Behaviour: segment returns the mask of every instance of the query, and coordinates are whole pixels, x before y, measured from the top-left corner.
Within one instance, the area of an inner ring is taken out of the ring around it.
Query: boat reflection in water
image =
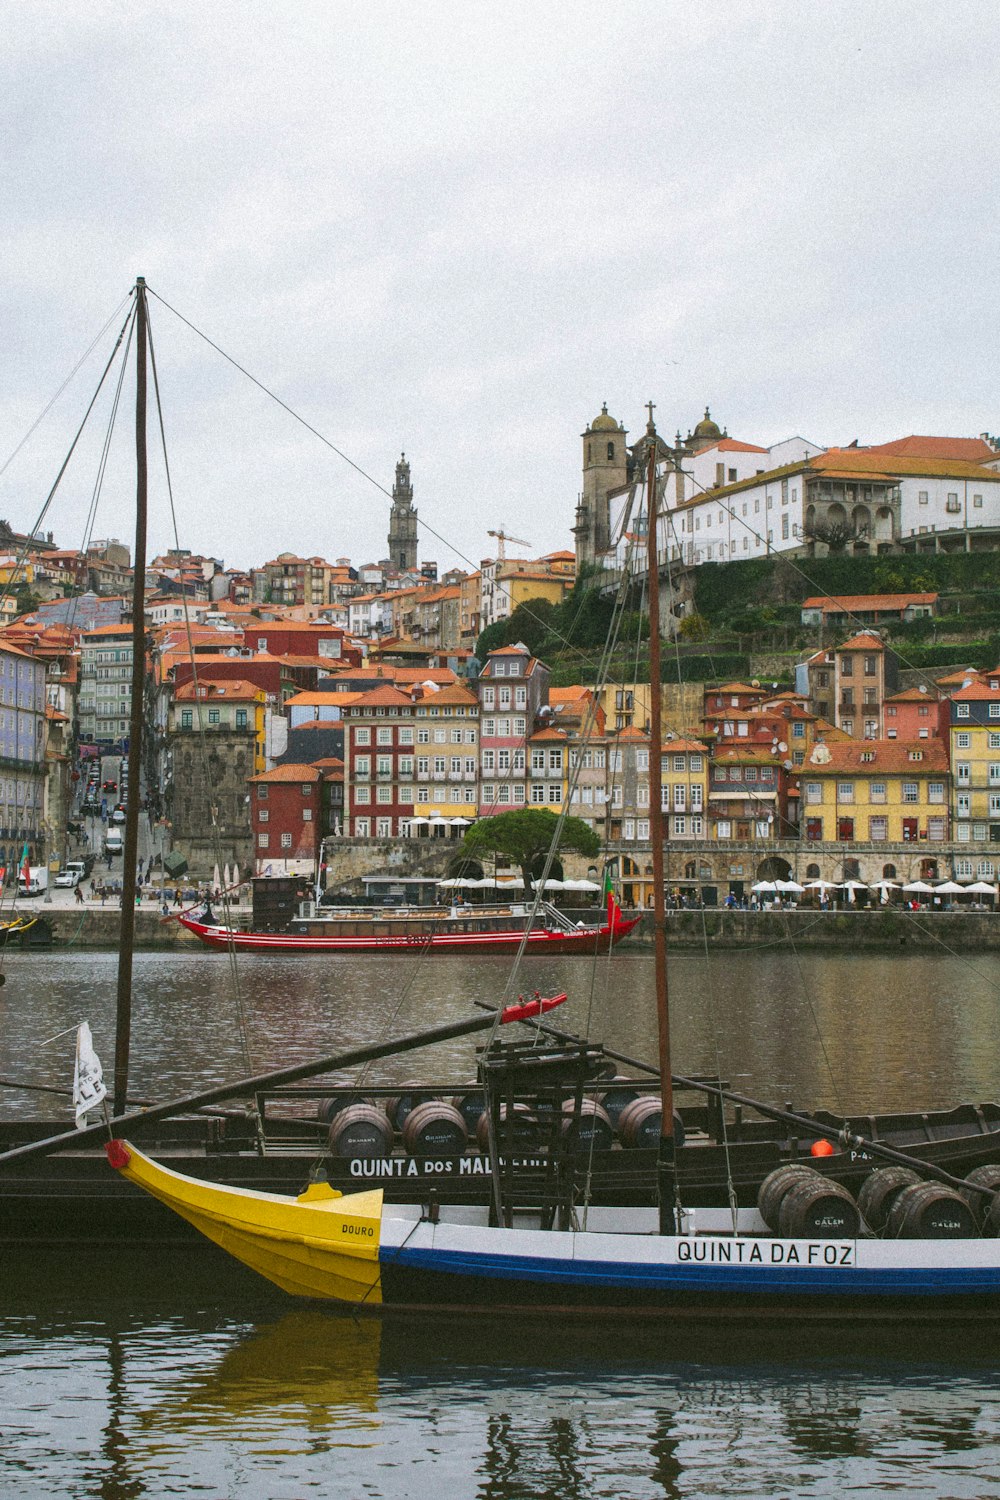
[[[215,1368],[182,1382],[158,1404],[143,1411],[140,1426],[146,1433],[212,1429],[218,1437],[244,1437],[248,1430],[286,1425],[316,1433],[350,1430],[354,1446],[362,1445],[368,1432],[377,1441],[380,1354],[382,1330],[380,1320],[327,1315],[315,1310],[298,1310],[272,1324],[260,1326],[225,1353]]]

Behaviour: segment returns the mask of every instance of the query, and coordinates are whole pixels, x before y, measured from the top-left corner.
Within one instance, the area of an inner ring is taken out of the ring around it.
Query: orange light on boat
[[[814,1141],[810,1149],[811,1155],[815,1157],[833,1156],[834,1152],[834,1145],[828,1140],[824,1138]]]

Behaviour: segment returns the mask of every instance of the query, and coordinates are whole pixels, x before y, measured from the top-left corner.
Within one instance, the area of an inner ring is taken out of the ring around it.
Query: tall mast
[[[662,741],[660,624],[659,619],[659,574],[657,550],[657,520],[656,431],[653,419],[654,402],[648,402],[647,531],[650,692],[650,737],[649,770],[650,830],[652,849],[655,977],[658,1031],[658,1053],[662,1115],[657,1174],[660,1234],[672,1235],[678,1232],[675,1214],[676,1187],[672,1076],[669,1027],[664,856],[664,825],[662,803]]]
[[[147,394],[147,315],[145,279],[139,276],[136,283],[136,501],[132,637],[131,705],[128,762],[129,799],[127,804],[123,861],[122,900],[117,993],[113,1112],[116,1117],[126,1112],[130,1046],[135,905],[138,857],[138,817],[140,804],[145,660],[144,588],[146,559],[147,492],[146,402]]]

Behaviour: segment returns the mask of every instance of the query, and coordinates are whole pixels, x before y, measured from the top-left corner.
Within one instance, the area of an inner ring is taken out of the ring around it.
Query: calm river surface
[[[895,1495],[1000,1499],[1000,1350],[984,1339],[817,1333],[678,1335],[505,1326],[497,1319],[453,1326],[354,1320],[291,1302],[248,1274],[193,1251],[177,1259],[81,1252],[5,1256],[0,1271],[0,1496],[138,1497],[411,1497],[665,1497]],[[849,1109],[936,1106],[999,1096],[1000,961],[993,957],[756,953],[678,957],[672,964],[673,1041],[678,1072],[723,1071],[738,1087],[774,1100]],[[474,1000],[496,1001],[507,977],[501,960],[432,959],[414,969],[405,959],[319,960],[263,956],[241,960],[239,975],[254,1071],[461,1017]],[[233,981],[225,955],[187,953],[136,956],[133,1088],[140,1097],[173,1096],[243,1072]],[[9,953],[0,998],[0,1077],[64,1088],[72,1076],[72,1037],[42,1043],[87,1018],[108,1071],[113,1053],[114,955]],[[571,991],[563,1022],[640,1058],[654,1058],[651,958],[621,954],[596,970],[581,960],[532,961],[519,988]],[[381,1066],[377,1081],[469,1077],[476,1037]],[[42,1113],[34,1095],[3,1088],[3,1112]]]

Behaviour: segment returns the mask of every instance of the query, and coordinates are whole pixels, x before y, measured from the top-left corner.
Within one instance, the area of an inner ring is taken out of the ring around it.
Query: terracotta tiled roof
[[[531,742],[551,740],[555,740],[561,743],[565,742],[568,738],[566,731],[552,727],[547,727],[529,735],[528,738]]]
[[[478,697],[467,688],[457,682],[438,691],[428,693],[421,702],[438,707],[479,707]]]
[[[835,647],[836,652],[863,650],[885,650],[885,642],[879,637],[863,631]]]
[[[914,435],[909,436],[878,445],[869,445],[868,452],[920,458],[961,459],[977,463],[997,456],[996,451],[982,438],[960,438]]]
[[[352,704],[371,695],[360,692],[330,692],[304,691],[293,695],[286,699],[285,707],[293,706],[301,707],[333,705],[343,707]]]
[[[974,679],[968,687],[961,687],[949,695],[952,702],[996,700],[1000,699],[1000,688],[994,689],[989,686],[988,680]]]
[[[889,704],[911,702],[934,703],[939,701],[935,692],[923,689],[919,687],[913,687],[884,698],[884,703]]]
[[[285,763],[267,772],[248,777],[247,780],[254,783],[294,783],[317,782],[322,779],[322,773],[317,767],[305,764]]]
[[[803,601],[801,608],[819,609],[828,614],[876,611],[902,610],[912,605],[921,604],[934,605],[940,596],[935,592],[918,593],[900,593],[845,596],[815,596]]]
[[[414,705],[410,697],[389,684],[355,696],[354,702],[350,705],[353,710],[364,713],[378,707],[394,707],[412,709]]]
[[[196,696],[214,700],[224,698],[228,701],[263,701],[265,691],[249,681],[241,679],[217,680],[201,677],[197,684],[193,680],[176,689],[174,695],[175,701],[194,700]]]
[[[846,739],[834,742],[823,742],[830,758],[814,762],[815,749],[798,772],[803,776],[851,771],[861,774],[894,773],[937,774],[949,772],[948,749],[941,740],[929,739],[910,743],[893,740]],[[911,752],[922,757],[916,761],[910,759]]]

